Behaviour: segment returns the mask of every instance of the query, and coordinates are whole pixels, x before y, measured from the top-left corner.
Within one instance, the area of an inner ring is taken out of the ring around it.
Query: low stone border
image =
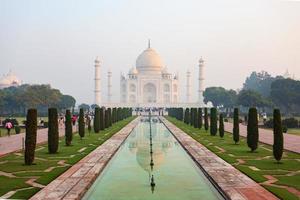
[[[34,200],[57,200],[61,199],[74,200],[81,199],[82,197],[102,171],[106,165],[117,151],[123,142],[131,132],[137,124],[139,120],[139,116],[131,122],[93,151],[61,175],[32,197],[29,199]]]
[[[160,117],[161,120],[175,137],[179,141],[183,147],[190,155],[194,160],[204,171],[218,188],[222,190],[229,199],[236,200],[274,200],[278,199],[278,198],[251,179],[210,151],[205,147],[191,137],[173,124],[164,118]]]

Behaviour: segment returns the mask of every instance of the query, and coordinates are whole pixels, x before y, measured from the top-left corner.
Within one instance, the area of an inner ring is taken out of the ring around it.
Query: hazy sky
[[[245,77],[255,70],[266,70],[273,75],[283,74],[287,68],[291,73],[300,79],[300,1],[256,0],[245,1],[241,0],[209,0],[205,1],[173,0],[129,1],[113,0],[102,1],[98,0],[0,0],[0,75],[6,73],[11,69],[26,83],[49,83],[63,92],[74,96],[78,102],[93,103],[94,77],[94,57],[99,56],[102,63],[102,77],[103,99],[106,99],[107,72],[109,68],[113,73],[113,97],[115,101],[119,100],[119,80],[121,71],[127,73],[128,69],[135,65],[136,58],[147,46],[147,40],[151,37],[151,45],[161,56],[169,71],[179,73],[182,100],[185,99],[184,89],[186,81],[186,72],[188,68],[192,73],[194,98],[196,98],[198,66],[200,55],[205,60],[206,86],[219,86],[236,89],[242,87]]]

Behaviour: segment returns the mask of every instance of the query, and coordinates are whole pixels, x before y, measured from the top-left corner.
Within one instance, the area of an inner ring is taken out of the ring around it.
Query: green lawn
[[[219,136],[210,136],[209,131],[207,132],[203,129],[197,129],[193,127],[175,119],[176,118],[167,117],[167,119],[206,147],[220,157],[257,182],[262,183],[268,180],[264,175],[270,175],[279,180],[270,186],[262,185],[281,199],[289,200],[298,199],[300,198],[295,195],[284,188],[278,188],[281,186],[287,186],[295,189],[300,190],[300,154],[285,151],[282,160],[279,164],[274,160],[272,152],[272,146],[260,143],[257,152],[251,153],[247,145],[245,138],[241,137],[239,144],[235,145],[232,139],[232,134],[226,132],[224,138],[220,138]],[[242,159],[245,163],[239,163],[237,159]],[[219,148],[225,149],[224,153],[221,152]]]
[[[134,119],[136,117],[131,117],[116,123],[111,127],[97,134],[91,131],[90,135],[86,130],[86,136],[81,140],[77,133],[73,136],[72,146],[65,146],[64,137],[60,138],[59,151],[57,154],[49,154],[48,151],[47,145],[39,145],[36,149],[35,165],[27,166],[24,165],[24,156],[20,153],[14,153],[0,158],[0,171],[10,173],[15,177],[11,178],[6,176],[0,176],[0,181],[1,185],[0,190],[0,196],[17,189],[24,189],[15,193],[11,198],[27,199],[39,191],[39,188],[34,188],[24,182],[31,178],[36,178],[36,182],[46,186],[49,183],[65,171],[92,151]],[[57,162],[64,160],[63,164]],[[47,172],[51,167],[55,167],[48,172]]]

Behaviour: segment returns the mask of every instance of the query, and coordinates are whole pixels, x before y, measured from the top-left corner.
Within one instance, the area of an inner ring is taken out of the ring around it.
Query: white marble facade
[[[136,61],[136,66],[129,70],[128,75],[121,75],[120,84],[120,99],[121,103],[140,104],[168,104],[177,103],[179,95],[178,84],[178,76],[173,74],[169,73],[167,69],[164,65],[158,53],[149,45],[147,49],[142,52],[138,57]]]

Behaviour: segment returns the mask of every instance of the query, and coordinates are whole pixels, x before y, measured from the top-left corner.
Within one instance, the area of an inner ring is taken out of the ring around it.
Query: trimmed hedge
[[[70,110],[66,110],[65,121],[65,142],[66,146],[70,146],[72,141],[73,132],[72,129],[72,125],[71,114]]]
[[[48,150],[50,154],[52,154],[57,153],[58,149],[59,137],[58,124],[58,120],[57,109],[55,108],[49,108],[48,111],[48,127],[49,125],[48,132]]]
[[[274,135],[273,152],[274,157],[278,162],[281,160],[283,152],[283,140],[284,142],[283,134],[281,118],[280,110],[278,109],[274,109],[273,116],[274,121],[273,122],[274,126],[273,131]]]
[[[29,109],[27,112],[26,121],[26,125],[25,144],[25,153],[24,155],[25,165],[30,165],[33,163],[35,155],[36,142],[37,132],[37,110],[35,109]]]
[[[217,109],[214,107],[210,109],[210,133],[213,137],[214,136],[217,134]]]
[[[239,112],[238,108],[234,108],[233,121],[233,139],[236,145],[239,141]]]
[[[209,127],[208,116],[208,109],[206,108],[204,108],[204,126],[206,131],[208,131]]]
[[[247,134],[247,142],[248,146],[251,150],[251,152],[253,152],[257,149],[258,145],[259,132],[258,131],[258,124],[257,109],[255,108],[250,108],[249,110],[248,117]]]
[[[224,136],[224,123],[223,116],[222,112],[219,116],[219,134],[222,139]]]

